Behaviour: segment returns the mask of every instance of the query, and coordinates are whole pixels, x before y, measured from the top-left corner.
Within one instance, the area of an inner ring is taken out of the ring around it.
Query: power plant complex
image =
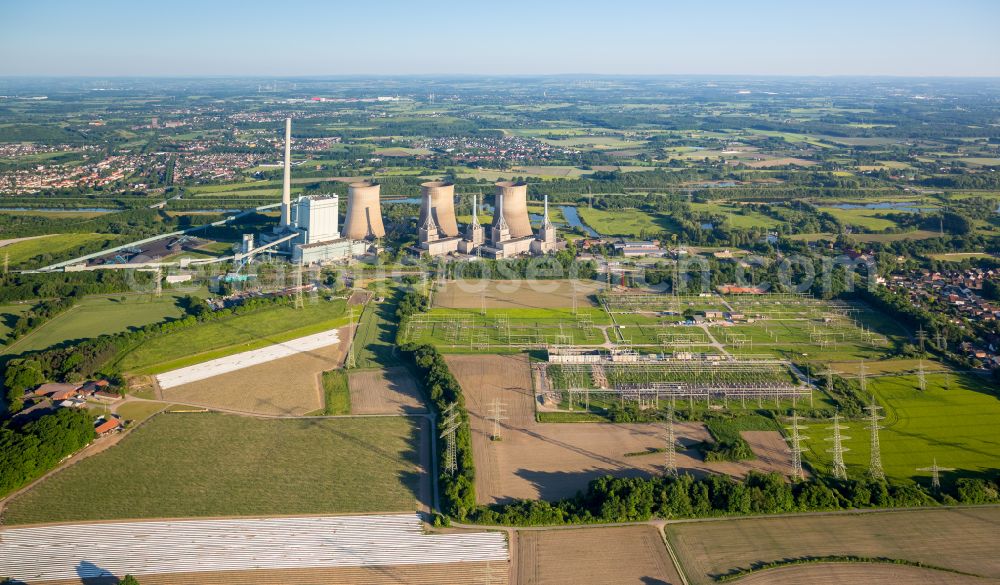
[[[294,203],[291,198],[291,119],[286,119],[285,127],[283,188],[279,224],[272,233],[261,234],[257,249],[253,234],[244,234],[241,255],[248,256],[261,248],[274,248],[288,254],[294,263],[309,264],[340,260],[377,250],[378,241],[385,236],[380,197],[380,185],[372,180],[349,183],[343,230],[339,223],[339,196],[335,194],[300,196]],[[421,203],[418,221],[418,245],[413,251],[431,256],[466,255],[500,259],[528,254],[541,255],[560,249],[565,243],[557,240],[555,228],[549,218],[547,196],[540,228],[535,232],[531,225],[527,207],[527,184],[520,182],[500,182],[496,184],[493,220],[487,231],[478,221],[479,202],[473,195],[471,222],[462,233],[456,219],[454,183],[442,181],[432,181],[421,184]]]

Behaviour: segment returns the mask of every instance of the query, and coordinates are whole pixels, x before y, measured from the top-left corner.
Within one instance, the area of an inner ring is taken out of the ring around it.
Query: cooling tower
[[[280,226],[283,228],[288,228],[290,224],[291,202],[290,190],[291,166],[291,151],[290,147],[291,139],[291,118],[286,119],[284,150],[284,168]]]
[[[426,206],[428,199],[432,210],[432,215],[438,228],[441,237],[451,237],[458,236],[459,232],[454,207],[454,185],[450,182],[426,182],[421,184],[422,193],[420,215],[418,226],[423,226],[426,220],[427,214]]]
[[[371,237],[380,238],[385,236],[380,205],[380,185],[369,181],[350,183],[348,190],[348,195],[345,220],[344,224],[343,237],[355,240],[361,240]]]
[[[496,187],[496,196],[494,201],[500,200],[502,195],[502,205],[503,217],[509,227],[511,238],[529,237],[533,235],[527,210],[527,184],[523,182],[497,182]],[[494,224],[500,214],[494,213]]]

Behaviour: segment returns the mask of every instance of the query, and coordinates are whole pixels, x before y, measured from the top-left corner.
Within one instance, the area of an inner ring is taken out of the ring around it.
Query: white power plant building
[[[296,201],[294,216],[295,227],[304,232],[304,244],[310,244],[339,239],[340,235],[338,227],[339,196],[335,194],[323,196],[301,197]]]
[[[293,203],[291,199],[291,120],[287,118],[285,127],[284,170],[280,221],[273,234],[261,234],[262,245],[266,247],[269,241],[281,246],[281,250],[289,254],[294,263],[309,264],[326,261],[341,260],[354,255],[356,248],[358,253],[366,252],[368,246],[360,241],[356,247],[353,241],[341,237],[339,219],[339,196],[335,194],[301,196]],[[245,234],[242,248],[244,254],[254,248],[253,234]]]

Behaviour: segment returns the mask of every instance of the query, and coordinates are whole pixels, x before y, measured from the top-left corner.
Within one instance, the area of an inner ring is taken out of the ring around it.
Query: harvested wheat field
[[[351,372],[348,377],[351,409],[352,414],[405,414],[426,413],[421,394],[416,382],[405,367],[394,367],[372,370]]]
[[[743,519],[703,522],[669,523],[665,531],[693,585],[712,583],[715,576],[750,567],[755,563],[807,557],[838,556],[880,557],[912,561],[994,579],[1000,578],[1000,558],[995,551],[995,542],[1000,533],[1000,507],[900,511]]]
[[[159,574],[141,575],[141,585],[221,585],[286,585],[292,583],[296,585],[437,585],[444,583],[459,585],[479,585],[485,583],[496,585],[506,585],[509,581],[509,563],[499,562],[467,562],[461,563],[330,568],[276,569]],[[117,585],[118,579],[113,577],[45,581],[44,585]]]
[[[466,308],[480,308],[485,304],[485,308],[570,308],[574,306],[574,292],[576,297],[576,305],[580,307],[589,307],[598,306],[594,297],[603,286],[595,281],[572,280],[455,280],[449,281],[433,295],[434,307],[459,309]]]
[[[539,423],[535,421],[534,398],[527,359],[522,356],[473,355],[446,356],[449,367],[462,386],[470,416],[476,475],[477,500],[484,505],[523,498],[553,500],[573,496],[595,478],[609,474],[619,476],[650,476],[663,474],[663,455],[655,453],[636,455],[664,446],[664,428],[655,424],[581,423]],[[711,472],[743,476],[751,469],[786,472],[789,467],[776,445],[781,435],[753,434],[747,437],[755,451],[761,449],[758,460],[737,463],[722,462],[707,464],[693,448],[680,453],[677,459],[679,467],[695,474]],[[711,439],[702,423],[679,423],[674,427],[680,441],[688,446]],[[494,399],[502,402],[505,419],[501,427],[501,440],[491,440],[493,426],[489,413]]]
[[[370,291],[358,290],[354,290],[351,294],[347,301],[348,306],[353,306],[362,305],[368,302],[368,300],[372,297],[372,293]]]
[[[631,584],[680,584],[681,580],[669,558],[659,532],[652,526],[627,526],[625,527],[589,528],[565,530],[519,531],[516,536],[515,572],[518,585]]]
[[[791,455],[781,434],[776,431],[741,431],[741,435],[747,442],[756,457],[754,460],[735,462],[706,462],[694,446],[699,443],[713,440],[711,434],[702,422],[677,422],[674,427],[678,442],[685,448],[677,454],[676,462],[680,471],[699,477],[711,473],[728,475],[735,478],[744,478],[749,471],[756,471],[766,473],[773,472],[786,475],[791,470]],[[663,469],[655,466],[663,460],[663,453],[652,453],[648,455],[635,456],[628,458],[634,462],[651,465],[658,473],[662,473]],[[662,447],[663,435],[657,433],[656,437],[661,443],[646,445],[650,447]]]
[[[783,567],[763,571],[732,581],[740,585],[839,585],[852,584],[875,585],[987,585],[998,581],[937,570],[902,565],[871,563],[818,563]]]
[[[340,367],[343,363],[350,337],[350,327],[343,327],[338,332],[341,343],[312,350],[205,379],[161,390],[163,400],[218,409],[258,414],[303,415],[323,408],[323,396],[320,375],[324,371]]]

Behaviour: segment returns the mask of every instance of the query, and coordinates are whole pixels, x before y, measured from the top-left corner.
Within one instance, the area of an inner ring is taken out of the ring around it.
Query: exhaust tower
[[[363,240],[369,238],[381,238],[385,236],[380,205],[380,184],[370,181],[351,183],[348,187],[348,196],[344,226],[343,237],[355,240]]]
[[[290,228],[291,218],[291,151],[290,147],[291,139],[291,118],[287,118],[285,128],[284,153],[284,165],[283,186],[281,207],[280,228],[285,229]]]

